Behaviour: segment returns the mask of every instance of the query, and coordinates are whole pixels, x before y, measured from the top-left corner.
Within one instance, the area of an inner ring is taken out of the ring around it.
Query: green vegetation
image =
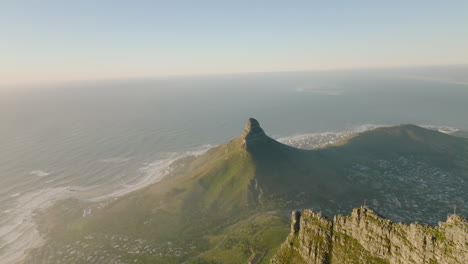
[[[357,263],[380,264],[388,264],[389,262],[383,259],[374,256],[368,251],[355,239],[347,235],[343,234],[335,234],[334,236],[336,243],[333,244],[332,252],[330,262],[335,263],[343,263],[345,259],[348,263]]]
[[[377,129],[359,134],[337,145],[317,150],[300,150],[282,144],[266,136],[259,126],[253,125],[251,119],[243,135],[215,148],[200,156],[181,159],[171,165],[172,173],[160,182],[124,196],[109,201],[91,204],[75,201],[62,202],[38,216],[42,231],[47,234],[48,242],[46,247],[32,251],[31,258],[40,259],[51,259],[58,263],[90,263],[105,255],[108,263],[181,263],[185,261],[192,263],[237,263],[251,259],[255,263],[267,263],[273,252],[286,237],[289,227],[282,216],[269,212],[317,206],[329,209],[331,214],[354,207],[369,197],[379,197],[379,191],[384,188],[380,181],[375,180],[381,173],[376,166],[370,175],[363,172],[358,181],[350,181],[346,177],[355,163],[407,155],[414,155],[444,167],[468,168],[468,141],[463,139],[409,125]],[[93,209],[90,216],[82,217],[83,209]]]
[[[234,225],[227,228],[222,234],[223,240],[217,244],[216,248],[196,259],[207,260],[222,263],[241,263],[255,259],[255,263],[269,263],[270,258],[272,257],[276,250],[283,241],[287,235],[289,230],[289,220],[280,212],[275,212],[271,211],[255,215],[245,220],[239,222]]]

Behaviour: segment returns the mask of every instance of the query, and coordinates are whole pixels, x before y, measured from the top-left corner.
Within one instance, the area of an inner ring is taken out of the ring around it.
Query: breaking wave
[[[41,246],[44,242],[33,219],[35,212],[49,207],[57,201],[69,198],[77,198],[92,202],[97,202],[121,196],[155,183],[163,179],[167,174],[169,165],[176,160],[191,155],[201,155],[213,146],[205,145],[193,151],[189,151],[180,153],[167,153],[164,158],[150,163],[146,163],[135,173],[135,177],[127,181],[120,184],[115,188],[106,194],[98,196],[90,197],[89,193],[95,193],[102,186],[91,186],[87,187],[69,186],[50,188],[44,188],[37,191],[11,194],[8,202],[13,205],[11,208],[0,213],[0,264],[14,263],[23,259],[26,250]],[[35,171],[30,173],[39,176],[47,176],[45,172],[41,171]]]

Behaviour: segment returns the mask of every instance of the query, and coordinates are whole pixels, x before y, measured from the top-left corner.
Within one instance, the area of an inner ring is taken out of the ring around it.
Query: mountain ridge
[[[297,211],[292,212],[290,234],[271,260],[271,264],[303,264],[364,263],[373,264],[396,263],[425,263],[458,264],[466,263],[468,251],[468,223],[465,217],[453,214],[448,216],[446,222],[439,222],[438,226],[431,226],[414,223],[408,225],[401,223],[395,223],[381,216],[367,206],[363,206],[355,208],[349,216],[341,215],[334,216],[332,220],[311,210]]]
[[[76,241],[92,236],[100,243],[96,246],[106,248],[109,259],[119,263],[118,256],[134,260],[136,256],[114,246],[113,236],[147,242],[146,246],[165,250],[163,255],[157,255],[143,251],[137,259],[137,263],[180,263],[192,256],[196,256],[223,242],[234,230],[238,240],[228,243],[230,247],[219,247],[209,254],[203,255],[202,259],[222,259],[226,263],[239,263],[234,261],[262,254],[265,261],[286,236],[287,225],[280,213],[272,215],[268,212],[309,208],[320,210],[330,216],[348,211],[367,200],[388,218],[400,221],[436,221],[442,217],[453,201],[459,204],[460,212],[466,212],[466,202],[460,194],[467,179],[468,155],[467,140],[406,125],[395,128],[382,128],[355,135],[343,143],[316,150],[298,149],[279,142],[268,136],[254,118],[248,120],[241,135],[225,143],[212,148],[202,155],[187,157],[170,164],[171,173],[159,182],[124,196],[102,203],[87,204],[70,202],[57,205],[42,215],[42,223],[54,223],[40,226],[48,233],[48,249],[38,249],[31,255],[45,259],[51,256],[59,262],[67,260],[62,256],[58,256],[51,252],[64,251],[64,247],[74,248],[85,256],[89,254],[85,248],[77,248]],[[248,221],[254,215],[259,215],[257,226],[252,230]],[[216,253],[220,251],[233,255],[233,262]],[[261,239],[273,235],[275,245]],[[84,218],[83,211],[91,209],[93,213]],[[178,256],[172,248],[179,248],[184,254]],[[434,174],[432,163],[438,166]],[[76,254],[72,259],[81,260]],[[240,230],[250,230],[244,234]],[[413,173],[421,171],[422,175]]]

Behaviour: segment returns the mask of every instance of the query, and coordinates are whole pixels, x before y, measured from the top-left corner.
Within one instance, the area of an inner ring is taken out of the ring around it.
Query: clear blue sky
[[[341,68],[386,67],[415,65],[468,64],[468,1],[417,0],[321,1],[262,1],[222,0],[212,1],[194,0],[190,1],[92,0],[1,0],[0,5],[0,84],[29,82],[113,78],[126,78],[155,76],[241,72],[308,70]]]

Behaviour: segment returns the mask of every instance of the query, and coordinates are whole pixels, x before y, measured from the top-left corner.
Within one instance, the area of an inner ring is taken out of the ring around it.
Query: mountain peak
[[[263,141],[268,138],[257,120],[253,118],[249,118],[246,123],[245,129],[244,130],[242,134],[242,138],[244,139],[244,143],[248,146],[256,142]]]
[[[264,132],[259,123],[256,119],[252,118],[249,118],[246,123],[245,130],[244,128],[243,136],[245,136],[249,134],[264,134]]]

